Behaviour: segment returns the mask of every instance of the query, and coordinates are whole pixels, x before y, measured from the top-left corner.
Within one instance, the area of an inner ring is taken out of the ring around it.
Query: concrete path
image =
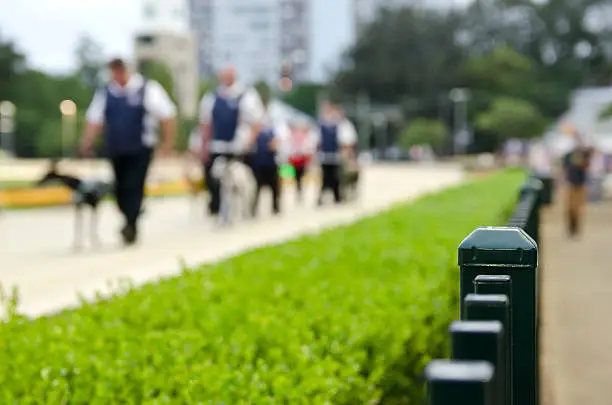
[[[77,291],[87,298],[94,298],[96,291],[107,292],[113,288],[107,281],[128,277],[138,284],[180,272],[180,260],[189,265],[216,261],[254,247],[275,243],[303,234],[354,221],[364,216],[375,213],[397,203],[459,183],[464,178],[461,170],[455,165],[421,166],[371,166],[364,171],[361,200],[339,207],[331,206],[318,209],[314,207],[314,189],[309,189],[304,206],[296,206],[293,190],[286,190],[283,200],[283,215],[273,218],[269,213],[269,200],[263,200],[260,206],[262,215],[259,220],[238,224],[232,229],[216,229],[205,215],[202,201],[195,207],[190,207],[190,201],[182,198],[148,200],[146,204],[147,211],[142,224],[143,239],[140,245],[126,250],[119,247],[116,234],[121,223],[112,204],[102,207],[100,231],[104,246],[100,251],[88,250],[81,253],[71,251],[73,224],[72,211],[68,208],[15,212],[8,212],[0,218],[0,281],[5,289],[15,285],[20,291],[20,311],[30,315],[38,315],[78,304]]]
[[[544,214],[542,247],[543,251],[542,296],[542,390],[542,405],[610,405],[612,401],[612,257],[612,202],[604,202],[588,206],[584,233],[580,240],[571,240],[566,237],[562,214],[562,204],[557,204]]]

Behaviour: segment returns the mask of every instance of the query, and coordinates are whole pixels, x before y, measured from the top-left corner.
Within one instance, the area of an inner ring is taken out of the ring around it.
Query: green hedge
[[[258,249],[219,264],[186,271],[177,277],[135,289],[113,299],[33,321],[16,316],[0,327],[1,404],[322,404],[420,403],[423,395],[422,369],[431,358],[447,355],[447,325],[457,317],[458,273],[455,257],[459,241],[478,225],[502,224],[523,176],[506,172],[437,194],[345,227],[273,247]]]

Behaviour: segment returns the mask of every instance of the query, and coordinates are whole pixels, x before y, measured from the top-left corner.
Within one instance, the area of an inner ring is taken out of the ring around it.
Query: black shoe
[[[130,225],[126,225],[122,228],[121,233],[121,235],[123,239],[124,244],[127,246],[135,244],[137,240],[137,234],[136,229],[134,226]]]

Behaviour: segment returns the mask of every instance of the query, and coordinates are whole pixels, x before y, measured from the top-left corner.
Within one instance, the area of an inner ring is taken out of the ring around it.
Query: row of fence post
[[[451,359],[430,361],[425,371],[428,387],[428,405],[538,405],[538,356],[539,302],[538,251],[540,215],[542,200],[542,183],[537,179],[530,179],[522,188],[515,211],[505,227],[479,227],[464,239],[459,246],[458,257],[460,272],[460,319],[450,324]]]

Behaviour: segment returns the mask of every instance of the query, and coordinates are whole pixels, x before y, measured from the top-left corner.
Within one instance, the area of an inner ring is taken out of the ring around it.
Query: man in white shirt
[[[87,125],[81,141],[80,149],[81,155],[91,156],[97,138],[104,128],[104,141],[106,153],[112,165],[115,179],[115,190],[117,205],[126,220],[121,232],[124,243],[130,245],[136,242],[138,233],[137,222],[140,215],[145,189],[146,178],[154,148],[159,144],[160,155],[169,155],[174,147],[176,108],[167,93],[159,83],[145,78],[139,74],[130,74],[123,60],[114,58],[108,65],[112,79],[110,83],[96,92],[86,115]],[[163,137],[161,143],[158,142],[158,122],[162,125]]]
[[[215,160],[221,156],[231,159],[236,157],[246,161],[259,132],[264,114],[264,107],[258,92],[253,88],[244,86],[236,80],[236,70],[232,65],[222,69],[219,74],[219,86],[215,91],[204,95],[200,105],[200,123],[203,136],[202,151],[201,155],[205,169],[206,183],[210,195],[209,208],[210,215],[217,215],[220,207],[220,186],[217,180],[211,174],[211,169]]]
[[[344,115],[340,107],[327,101],[322,107],[322,114],[318,126],[319,129],[318,138],[319,161],[321,165],[322,177],[321,191],[318,200],[318,205],[322,205],[324,192],[330,189],[333,193],[335,202],[339,204],[342,200],[340,189],[341,175],[342,153],[347,154],[352,157],[357,140],[357,134],[354,126]]]

